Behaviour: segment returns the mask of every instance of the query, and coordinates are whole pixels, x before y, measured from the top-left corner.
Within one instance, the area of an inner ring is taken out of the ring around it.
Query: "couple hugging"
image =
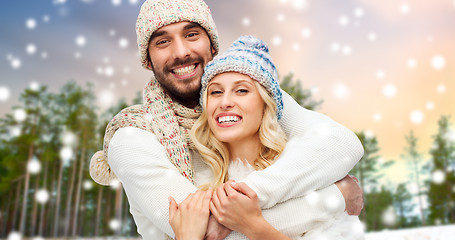
[[[142,6],[137,20],[136,29],[143,67],[154,72],[154,78],[144,87],[144,104],[128,107],[115,116],[107,126],[103,150],[96,153],[91,159],[90,174],[95,181],[104,185],[117,178],[123,184],[139,234],[145,239],[341,239],[363,239],[362,227],[357,216],[363,207],[362,193],[355,179],[347,174],[363,155],[362,145],[354,133],[326,116],[303,108],[279,87],[277,72],[266,44],[261,40],[252,36],[243,36],[234,41],[226,51],[220,54],[217,30],[208,7],[202,0],[146,0]]]

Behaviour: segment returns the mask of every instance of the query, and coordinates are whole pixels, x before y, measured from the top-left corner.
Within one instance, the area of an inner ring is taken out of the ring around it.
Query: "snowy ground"
[[[451,240],[455,239],[455,225],[446,225],[444,226],[439,226],[425,227],[412,229],[394,230],[369,233],[366,234],[366,240]]]
[[[445,225],[443,226],[437,226],[417,228],[412,229],[394,230],[387,230],[379,232],[375,232],[367,233],[365,240],[455,240],[455,225]],[[74,240],[139,240],[141,239],[127,238],[105,237],[98,238],[78,238]],[[21,240],[45,240],[42,238],[24,238]],[[18,238],[10,238],[16,240],[22,239],[20,237]],[[45,239],[48,240],[58,240],[56,239]],[[8,237],[7,240],[11,240]]]

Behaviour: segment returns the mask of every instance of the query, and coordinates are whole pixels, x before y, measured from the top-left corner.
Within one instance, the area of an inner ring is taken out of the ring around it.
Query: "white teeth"
[[[178,75],[183,75],[188,74],[194,71],[196,65],[189,65],[191,66],[181,67],[183,68],[174,69],[173,72]]]
[[[237,122],[241,119],[239,117],[235,116],[221,116],[223,117],[219,117],[218,120],[219,123],[226,123]]]

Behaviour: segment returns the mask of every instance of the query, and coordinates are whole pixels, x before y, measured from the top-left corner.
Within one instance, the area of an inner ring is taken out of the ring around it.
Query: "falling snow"
[[[445,58],[442,56],[440,55],[436,55],[432,57],[431,62],[432,67],[437,70],[440,70],[444,68],[446,64]]]
[[[39,160],[35,158],[34,158],[28,162],[27,165],[27,171],[32,174],[36,174],[40,172],[41,170],[41,164]]]
[[[37,191],[35,195],[35,200],[36,198],[37,202],[42,204],[47,203],[50,197],[49,193],[48,191],[44,189],[41,189]]]
[[[246,17],[242,19],[242,25],[245,26],[249,26],[251,23],[251,19],[247,17]]]
[[[123,49],[128,47],[129,45],[129,43],[128,39],[124,38],[120,38],[118,42],[119,47]]]
[[[408,4],[402,4],[400,7],[400,9],[401,13],[405,14],[409,13],[410,9],[410,8]]]
[[[0,102],[4,102],[8,100],[9,100],[10,94],[10,90],[5,86],[0,86]]]
[[[444,93],[445,93],[446,89],[446,86],[443,84],[439,84],[437,87],[437,92],[441,94]]]
[[[416,68],[417,64],[417,63],[416,59],[412,58],[407,61],[407,66],[411,69],[412,69]]]
[[[36,53],[36,49],[37,50],[35,45],[33,44],[28,44],[26,47],[26,52],[30,55],[32,55]]]
[[[368,35],[368,39],[372,42],[377,40],[377,36],[376,33],[369,33]]]
[[[31,30],[34,29],[35,29],[37,24],[35,19],[31,18],[27,19],[26,23],[26,27]]]
[[[115,6],[119,6],[122,2],[122,0],[111,0],[112,4]]]
[[[359,18],[363,17],[364,15],[364,10],[361,8],[356,8],[354,12],[354,15]]]
[[[309,38],[312,34],[312,30],[309,28],[304,28],[302,31],[302,36],[305,38]]]
[[[18,122],[22,122],[27,118],[27,114],[24,109],[19,108],[19,109],[14,110],[14,119]]]
[[[347,26],[349,24],[350,20],[347,16],[344,15],[342,16],[338,19],[339,24],[342,26]]]
[[[411,112],[410,117],[411,122],[415,124],[420,124],[422,123],[424,119],[424,115],[422,111],[418,110],[415,110]]]
[[[382,91],[384,96],[387,98],[391,98],[395,97],[395,96],[397,92],[396,86],[393,84],[389,83],[384,86]]]
[[[444,173],[442,170],[437,170],[435,171],[431,174],[431,179],[433,183],[438,184],[439,184],[443,183],[446,177],[445,171]]]
[[[426,108],[429,110],[433,110],[435,107],[434,102],[433,102],[430,101],[426,103]]]
[[[83,36],[77,36],[75,40],[76,45],[80,47],[82,47],[86,45],[86,38]]]
[[[348,98],[350,94],[350,90],[349,90],[348,86],[342,83],[337,83],[339,84],[334,85],[332,89],[334,96],[339,99],[343,99],[343,100]]]

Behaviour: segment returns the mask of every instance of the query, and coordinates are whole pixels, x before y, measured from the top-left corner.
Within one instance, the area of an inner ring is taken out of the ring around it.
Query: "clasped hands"
[[[170,204],[169,209],[169,222],[178,240],[193,239],[204,239],[213,240],[224,239],[232,231],[242,232],[251,231],[261,222],[265,222],[262,213],[256,193],[243,182],[236,183],[233,181],[228,181],[214,191],[211,189],[204,191],[199,190],[189,195],[183,202],[179,204],[171,197],[169,197]],[[359,215],[363,207],[363,190],[359,187],[357,178],[349,175],[335,183],[345,199],[346,207],[345,211],[350,215]]]
[[[232,231],[244,232],[256,224],[254,223],[263,219],[258,199],[256,193],[243,182],[236,183],[232,180],[223,184],[214,191],[210,189],[206,191],[198,190],[194,193],[190,194],[184,201],[179,204],[171,197],[169,197],[170,204],[169,207],[169,222],[178,240],[209,239],[207,240],[224,239]]]

